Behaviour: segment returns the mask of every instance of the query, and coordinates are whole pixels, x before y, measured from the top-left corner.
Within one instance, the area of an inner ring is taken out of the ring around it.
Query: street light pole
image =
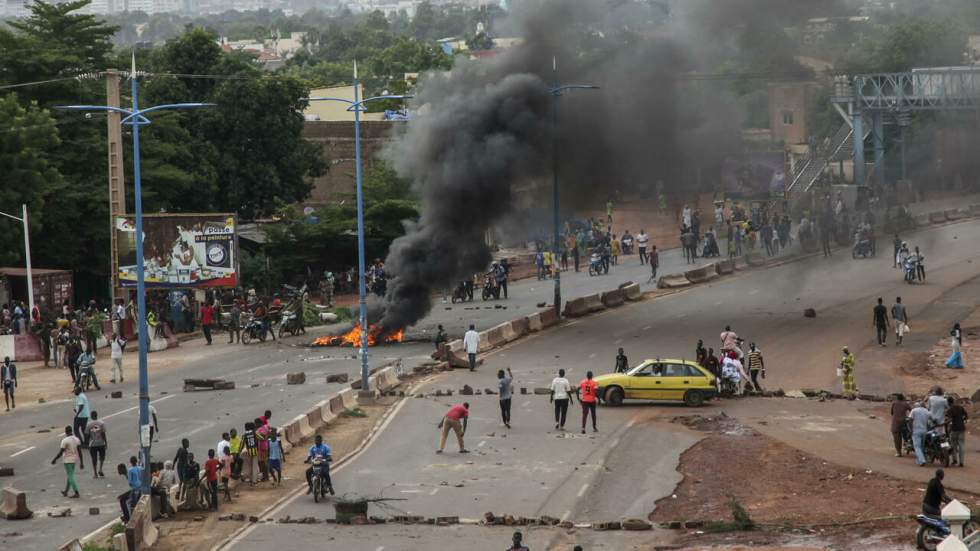
[[[22,204],[22,217],[17,217],[0,211],[0,215],[22,222],[24,233],[26,268],[27,277],[28,297],[29,310],[27,314],[28,320],[32,319],[34,307],[33,282],[29,234],[28,212],[26,204]],[[28,322],[28,327],[30,326],[30,322]]]
[[[145,115],[151,112],[169,109],[184,109],[208,107],[214,104],[198,103],[167,104],[141,109],[138,103],[138,81],[134,53],[132,59],[131,80],[132,110],[117,107],[100,105],[75,105],[56,107],[62,110],[89,111],[110,111],[124,114],[120,124],[132,126],[133,139],[134,195],[137,286],[137,306],[139,374],[139,441],[143,468],[142,493],[148,496],[150,489],[150,451],[149,398],[147,360],[149,341],[145,307],[145,277],[143,247],[143,220],[141,190],[140,126],[149,125],[150,121]]]
[[[561,285],[560,281],[561,267],[559,262],[561,246],[560,241],[560,200],[557,156],[558,152],[557,139],[558,117],[558,99],[566,90],[579,89],[600,89],[596,85],[559,85],[557,81],[557,60],[553,56],[553,68],[554,82],[552,87],[548,92],[552,97],[552,139],[553,151],[552,155],[553,167],[553,240],[552,265],[556,266],[554,281],[554,309],[557,317],[561,318]]]
[[[336,101],[349,104],[348,111],[354,112],[355,134],[355,165],[358,253],[358,270],[359,312],[361,369],[362,391],[369,391],[367,383],[369,376],[368,330],[366,296],[367,292],[365,277],[366,264],[365,257],[365,236],[363,218],[363,198],[360,123],[360,113],[368,102],[387,99],[410,99],[412,95],[385,95],[372,97],[361,100],[356,60],[353,73],[354,101],[343,98],[329,97],[320,97],[308,98],[308,102],[319,101]]]

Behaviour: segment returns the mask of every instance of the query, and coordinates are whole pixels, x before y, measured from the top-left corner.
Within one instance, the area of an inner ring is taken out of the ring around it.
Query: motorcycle
[[[852,258],[856,259],[859,255],[863,258],[874,257],[874,252],[869,238],[862,237],[855,243],[852,249]]]
[[[331,496],[335,494],[333,487],[327,481],[325,474],[329,475],[329,464],[332,460],[332,456],[326,456],[318,455],[312,459],[312,474],[311,481],[313,498],[315,502],[319,502],[320,498],[325,498],[328,491]]]
[[[247,345],[253,340],[257,340],[264,343],[266,339],[266,330],[262,321],[253,317],[249,319],[242,329],[241,340],[242,344]]]
[[[904,278],[907,283],[912,284],[915,282],[916,278],[917,263],[910,258],[905,260],[904,265]]]
[[[281,339],[286,331],[292,336],[299,334],[306,334],[305,327],[304,327],[296,312],[292,310],[285,310],[282,315],[282,320],[278,329],[278,337]]]
[[[597,253],[592,253],[590,257],[590,262],[588,270],[589,275],[593,276],[602,274],[604,268],[602,260],[601,255]]]
[[[946,434],[940,432],[934,428],[928,431],[924,437],[923,450],[925,457],[928,462],[933,463],[938,460],[944,467],[948,468],[950,464],[952,455],[952,450]]]
[[[633,254],[633,246],[634,242],[632,238],[625,238],[622,240],[623,254],[628,255]]]
[[[451,298],[452,303],[461,302],[472,301],[473,297],[472,293],[469,289],[466,281],[460,281],[454,289]]]
[[[496,280],[495,274],[489,273],[484,275],[484,282],[482,294],[482,298],[484,301],[488,300],[492,297],[497,301],[500,297],[501,290]]]
[[[90,365],[85,366],[80,366],[77,378],[76,386],[84,391],[88,391],[93,383],[92,371],[93,367]]]
[[[739,380],[724,376],[719,379],[720,389],[719,394],[723,397],[730,398],[735,396],[738,394],[739,386]]]
[[[916,532],[916,542],[917,548],[929,551],[935,551],[940,543],[952,533],[949,525],[945,520],[922,514],[916,515],[916,520],[919,525]],[[976,521],[971,519],[963,526],[964,537],[980,529],[980,525]]]

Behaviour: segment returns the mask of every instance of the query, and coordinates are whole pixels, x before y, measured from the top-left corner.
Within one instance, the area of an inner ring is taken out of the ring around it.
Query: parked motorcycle
[[[915,517],[918,524],[916,535],[916,542],[917,548],[929,551],[935,551],[940,543],[952,533],[949,524],[943,519],[920,514]],[[980,524],[976,521],[971,519],[964,526],[964,537],[980,529]]]
[[[252,317],[247,322],[242,329],[241,340],[242,344],[246,345],[255,339],[263,343],[266,339],[266,331],[262,321]]]
[[[284,333],[288,332],[292,336],[306,333],[305,328],[297,312],[290,310],[285,310],[282,315],[282,319],[278,331],[279,338],[283,337]]]
[[[945,433],[942,433],[935,429],[932,429],[927,432],[924,438],[923,450],[926,460],[931,463],[938,461],[945,467],[949,467],[951,460],[952,453],[951,446]]]
[[[472,284],[468,285],[466,281],[460,281],[454,289],[451,297],[452,303],[471,301],[473,300],[473,294],[471,288]]]
[[[852,258],[856,259],[859,255],[863,258],[873,257],[874,253],[870,239],[863,237],[858,240],[854,245],[852,249]]]

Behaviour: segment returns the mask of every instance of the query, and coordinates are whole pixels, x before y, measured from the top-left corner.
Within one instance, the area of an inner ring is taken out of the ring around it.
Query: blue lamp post
[[[146,320],[145,299],[143,236],[143,224],[141,190],[140,126],[148,125],[151,121],[144,115],[157,111],[175,109],[192,109],[213,106],[207,103],[185,103],[161,105],[140,109],[138,103],[138,81],[134,55],[133,53],[131,79],[132,109],[126,109],[109,106],[93,105],[73,105],[57,107],[57,109],[79,111],[113,111],[124,115],[120,124],[132,126],[135,211],[136,254],[139,355],[139,426],[141,457],[144,468],[142,486],[142,492],[148,496],[150,489],[150,449],[149,398],[147,364],[147,355],[149,340]]]
[[[555,270],[554,285],[554,308],[557,316],[561,318],[561,289],[560,280],[561,268],[558,260],[561,248],[560,239],[559,190],[557,151],[558,103],[558,98],[569,90],[586,89],[599,89],[599,86],[589,85],[560,85],[556,82],[548,91],[552,98],[553,153],[552,157],[553,165],[553,226],[554,238],[552,257],[552,263],[559,268]],[[553,57],[553,70],[557,82],[557,68],[556,59]]]
[[[368,356],[368,331],[366,297],[365,266],[365,237],[363,215],[362,167],[361,156],[360,123],[360,113],[366,111],[365,104],[373,101],[389,99],[410,99],[412,95],[384,95],[371,97],[361,100],[356,61],[353,75],[354,97],[353,101],[344,98],[328,97],[316,97],[308,98],[309,102],[320,101],[335,101],[349,104],[347,111],[354,112],[355,132],[355,163],[358,251],[359,323],[361,330],[361,392],[369,391],[367,382],[369,377]]]

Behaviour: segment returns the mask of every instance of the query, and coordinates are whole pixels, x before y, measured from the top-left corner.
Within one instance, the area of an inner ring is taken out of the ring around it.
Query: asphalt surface
[[[905,296],[913,320],[948,292],[977,275],[973,262],[980,237],[980,222],[972,221],[920,231],[910,243],[922,246],[927,259],[927,284],[908,286],[886,258],[852,260],[849,254],[806,259],[763,270],[750,270],[705,286],[595,315],[534,336],[492,353],[478,373],[452,372],[429,383],[432,388],[494,387],[496,369],[511,366],[517,387],[546,387],[558,367],[564,367],[574,384],[590,369],[598,373],[611,371],[616,347],[623,346],[634,364],[647,357],[692,358],[697,338],[714,347],[725,323],[764,349],[769,375],[767,386],[833,388],[840,345],[849,344],[858,356],[857,379],[862,391],[887,391],[901,386],[886,369],[863,370],[862,354],[883,354],[872,342],[871,309],[875,296]],[[474,416],[466,442],[473,454],[457,455],[451,436],[446,455],[434,455],[438,436],[435,426],[448,404],[459,399],[409,399],[375,443],[336,476],[337,491],[408,498],[397,506],[414,514],[480,517],[487,511],[553,516],[582,522],[643,515],[677,483],[676,463],[680,453],[696,441],[697,436],[650,420],[665,411],[686,411],[680,406],[633,404],[617,409],[599,409],[599,434],[556,433],[546,396],[517,395],[514,400],[513,430],[500,426],[495,396],[473,396]],[[356,373],[359,364],[348,349],[306,349],[298,339],[284,343],[234,348],[154,377],[152,396],[162,424],[157,458],[171,459],[181,437],[190,437],[195,450],[207,449],[226,431],[269,408],[275,421],[288,420],[337,388],[322,383],[325,373]],[[89,398],[107,422],[110,451],[105,480],[92,481],[90,467],[78,474],[83,500],[65,500],[59,495],[64,483],[63,467],[49,465],[71,413],[70,401],[43,404],[3,416],[0,458],[18,474],[3,482],[29,492],[29,504],[39,515],[16,525],[16,536],[0,533],[0,546],[22,549],[44,549],[103,525],[117,514],[116,496],[126,488],[113,467],[133,454],[136,437],[136,381],[127,381],[123,399],[111,400],[97,392]],[[485,328],[535,310],[533,302],[552,299],[551,282],[526,281],[512,284],[508,309],[436,310],[420,326],[451,322],[457,331],[471,321]],[[567,298],[607,289],[627,280],[645,282],[649,270],[634,257],[625,257],[609,276],[568,275],[563,279]],[[424,342],[374,348],[373,366],[397,358],[422,360],[432,347]],[[189,377],[223,377],[237,381],[237,390],[224,392],[182,393],[182,380]],[[315,505],[304,496],[289,505],[282,514],[332,516],[329,505]],[[283,543],[301,543],[308,528],[286,525],[267,528]],[[673,251],[662,255],[661,273],[676,272],[686,267]],[[72,506],[74,517],[49,519],[44,512],[55,506]],[[307,385],[285,386],[285,372],[306,371]],[[347,549],[378,549],[352,537],[346,541],[338,533],[336,541]],[[580,422],[576,406],[569,409],[568,429]],[[801,316],[805,307],[817,308],[815,320]],[[970,305],[933,313],[952,315]],[[100,515],[86,515],[91,506],[99,506]],[[965,293],[958,300],[980,300]],[[251,547],[251,537],[240,545]]]

